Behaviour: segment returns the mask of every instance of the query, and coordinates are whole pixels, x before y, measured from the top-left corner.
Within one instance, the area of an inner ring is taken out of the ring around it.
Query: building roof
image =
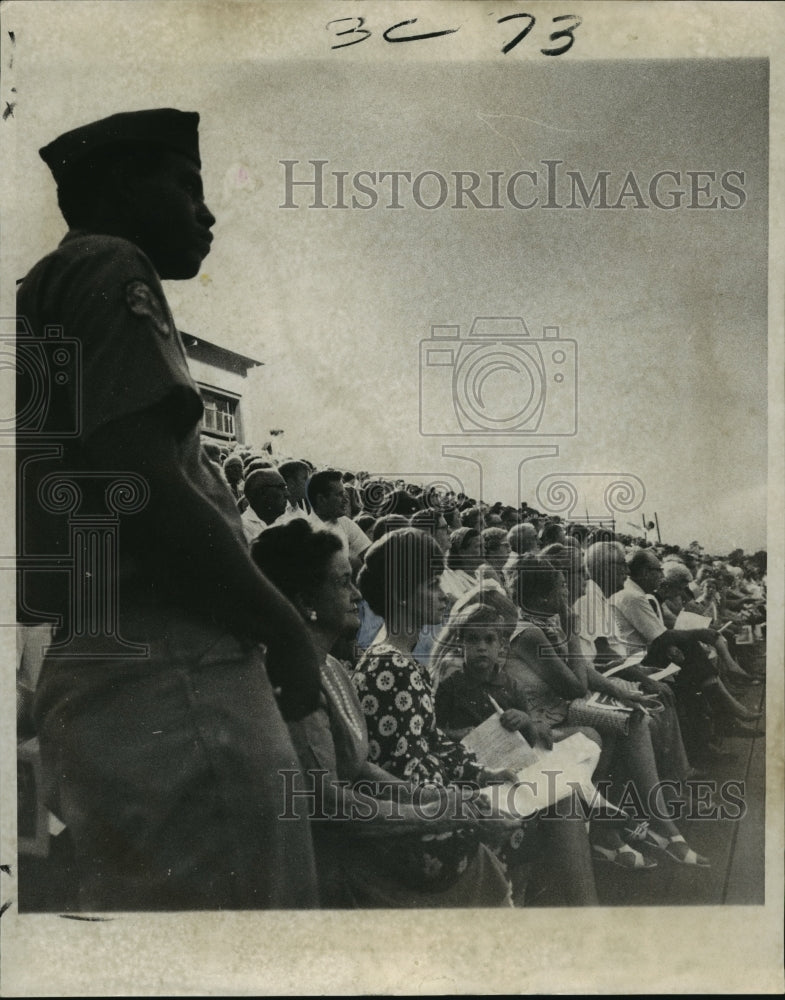
[[[245,377],[249,369],[262,366],[263,362],[220,346],[184,331],[180,331],[186,351],[188,356],[205,363]]]

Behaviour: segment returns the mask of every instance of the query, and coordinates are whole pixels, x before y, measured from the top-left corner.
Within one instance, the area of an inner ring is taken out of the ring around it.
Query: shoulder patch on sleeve
[[[131,313],[149,319],[158,333],[165,337],[169,336],[173,333],[166,306],[157,293],[147,284],[141,280],[132,280],[125,287],[125,295],[126,303]]]

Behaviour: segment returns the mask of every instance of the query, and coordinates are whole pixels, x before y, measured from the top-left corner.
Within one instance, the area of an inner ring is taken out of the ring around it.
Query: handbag
[[[568,724],[574,726],[587,726],[593,728],[602,736],[629,735],[629,724],[631,712],[627,711],[601,708],[588,704],[591,693],[579,699],[573,700],[569,706],[567,720]]]

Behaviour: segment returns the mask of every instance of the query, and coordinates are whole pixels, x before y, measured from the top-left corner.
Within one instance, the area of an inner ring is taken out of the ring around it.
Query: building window
[[[200,388],[204,406],[203,430],[208,433],[227,438],[236,438],[236,427],[235,420],[238,400],[204,388]]]

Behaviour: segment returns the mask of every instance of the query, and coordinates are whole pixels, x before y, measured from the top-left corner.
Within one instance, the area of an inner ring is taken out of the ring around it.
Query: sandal
[[[616,849],[604,848],[598,845],[592,845],[592,852],[597,860],[609,863],[628,870],[649,870],[657,867],[657,862],[647,858],[640,852],[636,851],[628,844],[624,844]]]
[[[677,863],[692,867],[707,868],[711,867],[710,861],[705,857],[700,855],[687,845],[683,837],[679,836],[670,838],[670,846],[664,851],[668,856]],[[679,852],[674,851],[674,846],[681,846],[682,844],[686,850]]]
[[[644,843],[661,850],[670,858],[677,863],[692,867],[707,868],[711,867],[709,860],[698,854],[688,846],[683,836],[678,834],[668,838],[649,829]],[[678,846],[679,850],[674,850]]]
[[[623,835],[628,842],[641,843],[646,843],[649,830],[649,823],[647,819],[634,826],[624,828]]]

